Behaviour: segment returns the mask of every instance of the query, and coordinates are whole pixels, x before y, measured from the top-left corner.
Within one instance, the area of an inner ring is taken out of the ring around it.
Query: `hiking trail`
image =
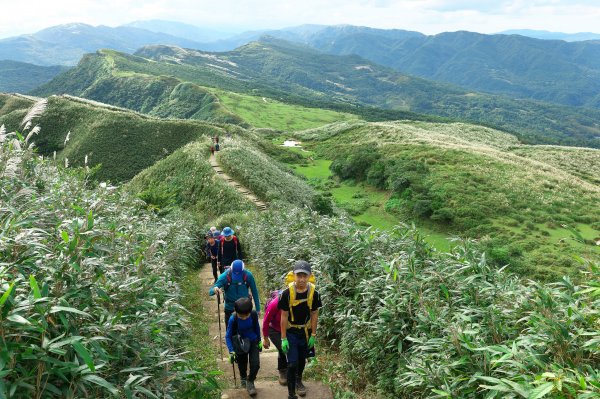
[[[209,159],[211,165],[216,174],[224,180],[231,186],[233,187],[247,199],[253,203],[261,211],[267,210],[267,204],[259,199],[249,190],[236,181],[225,173],[221,168],[218,162],[216,154],[212,154]]]
[[[278,353],[275,347],[272,343],[270,349],[264,349],[260,355],[260,369],[256,381],[257,399],[287,399],[287,387],[278,383],[277,361]],[[219,317],[216,295],[203,300],[203,307],[206,314],[210,315],[211,321],[209,325],[209,335],[217,349],[217,365],[224,374],[229,386],[233,387],[233,375],[232,366],[229,362],[229,353],[225,341],[225,325],[223,311],[224,303],[220,305],[221,315],[221,327],[223,342],[223,360],[220,359],[219,340]],[[321,382],[304,380],[307,391],[306,399],[334,399],[330,388]],[[236,363],[237,388],[223,389],[221,399],[251,399],[245,388],[241,389],[239,371]],[[206,263],[199,273],[199,278],[202,284],[202,288],[206,294],[214,281],[210,263]],[[260,323],[262,327],[264,309],[261,309]]]

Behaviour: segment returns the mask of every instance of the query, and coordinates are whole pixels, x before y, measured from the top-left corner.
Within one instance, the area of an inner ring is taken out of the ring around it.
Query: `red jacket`
[[[269,337],[269,327],[270,327],[279,332],[281,331],[280,324],[281,314],[281,310],[278,309],[279,298],[277,297],[270,302],[265,311],[263,322],[263,337]]]

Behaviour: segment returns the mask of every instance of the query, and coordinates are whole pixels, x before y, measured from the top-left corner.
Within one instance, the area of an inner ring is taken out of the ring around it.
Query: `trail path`
[[[269,350],[264,349],[260,356],[260,368],[256,382],[256,388],[258,393],[255,398],[260,399],[287,399],[287,387],[279,385],[278,381],[277,360],[278,353],[273,344]],[[217,348],[219,354],[219,316],[216,297],[211,297],[211,299],[203,302],[204,310],[206,314],[211,315],[212,320],[209,325],[209,334]],[[306,380],[305,385],[307,389],[306,399],[334,399],[329,387],[320,382]],[[217,362],[219,368],[226,376],[227,380],[231,382],[230,386],[233,386],[233,375],[232,366],[229,362],[228,357],[228,350],[224,342],[225,334],[225,325],[223,313],[223,304],[221,304],[221,328],[223,340],[223,361],[218,357]],[[240,388],[240,378],[236,363],[236,370],[238,389],[231,388],[223,391],[221,399],[248,399],[250,398],[245,389]],[[205,264],[199,274],[200,279],[203,287],[207,292],[212,285],[214,281],[210,264]],[[262,312],[260,322],[262,327]]]
[[[278,354],[275,346],[271,345],[270,350],[263,350],[260,356],[260,368],[256,382],[257,399],[287,399],[287,386],[281,386],[278,382],[277,360]],[[259,210],[263,211],[267,209],[267,204],[260,200],[249,190],[224,173],[219,164],[216,156],[212,155],[210,159],[210,163],[216,173],[239,192],[256,205]],[[209,325],[209,334],[215,345],[219,348],[219,315],[216,297],[212,297],[211,300],[203,302],[205,313],[211,315],[212,320]],[[219,367],[233,387],[233,373],[232,366],[229,362],[228,350],[224,341],[226,325],[223,313],[223,304],[221,304],[221,331],[223,339],[223,359],[216,359]],[[334,399],[330,388],[320,382],[305,380],[305,385],[307,389],[306,399]],[[222,399],[250,399],[245,389],[241,388],[239,374],[236,363],[237,388],[226,389],[222,393]],[[204,290],[208,291],[214,281],[210,264],[206,264],[198,274]],[[262,327],[263,315],[261,311],[260,323]]]
[[[233,187],[245,197],[249,200],[254,203],[259,210],[263,211],[267,209],[267,204],[259,199],[249,190],[236,181],[225,173],[221,168],[218,162],[216,155],[211,155],[209,159],[210,163],[216,174],[226,181],[227,183]]]

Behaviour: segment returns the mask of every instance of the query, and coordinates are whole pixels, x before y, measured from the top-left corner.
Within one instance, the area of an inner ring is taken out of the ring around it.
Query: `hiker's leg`
[[[238,354],[237,356],[237,360],[240,374],[240,378],[243,380],[247,380],[247,374],[248,358],[248,354],[244,353],[246,354]]]
[[[289,344],[289,350],[287,354],[288,368],[287,376],[288,394],[290,397],[294,397],[296,394],[296,379],[298,363],[298,343],[299,339],[297,335],[288,331],[287,337]]]
[[[214,279],[216,281],[218,277],[217,268],[217,263],[216,259],[211,259],[212,270]]]
[[[248,379],[248,381],[254,382],[256,378],[260,367],[260,358],[259,353],[258,342],[252,344],[249,354],[250,372]]]
[[[298,348],[298,362],[297,371],[296,375],[297,375],[299,381],[301,381],[306,362],[308,351],[308,344],[304,335],[299,339]]]
[[[227,327],[230,318],[234,311],[233,309],[231,310],[229,310],[225,309],[225,324]]]
[[[277,331],[270,327],[269,332],[269,338],[274,344],[278,351],[278,370],[287,370],[287,360],[284,353],[281,349],[281,333]]]

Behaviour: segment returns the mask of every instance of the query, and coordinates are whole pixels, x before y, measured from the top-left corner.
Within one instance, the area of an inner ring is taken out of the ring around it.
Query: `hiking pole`
[[[222,335],[221,322],[220,303],[221,303],[219,291],[218,293],[217,291],[218,314],[219,334],[220,349],[221,359],[222,361],[223,359],[223,348]]]
[[[233,364],[232,362],[232,367],[234,378],[234,386],[237,390],[237,378],[235,368],[235,360]]]

